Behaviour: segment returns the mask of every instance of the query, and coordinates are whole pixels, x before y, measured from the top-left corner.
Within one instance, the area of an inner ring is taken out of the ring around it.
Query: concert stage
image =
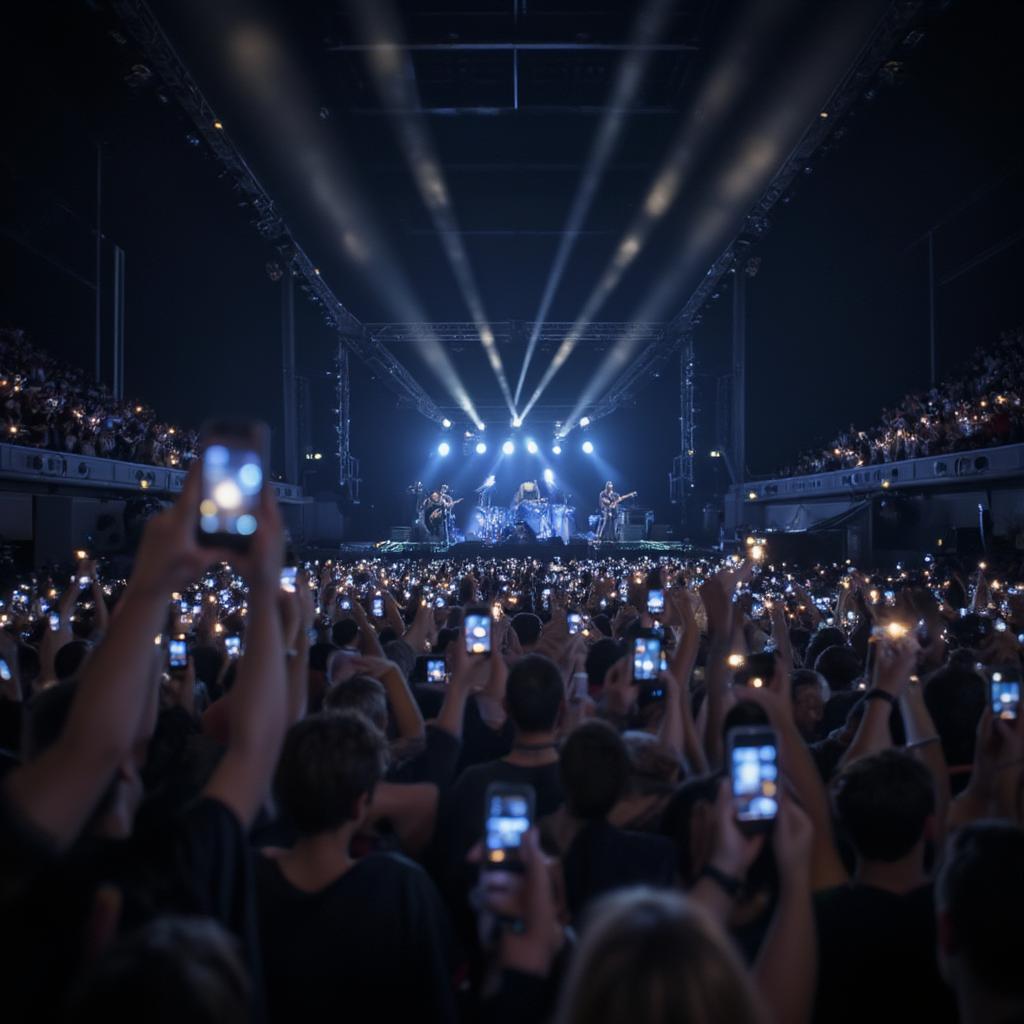
[[[582,541],[564,544],[558,538],[544,541],[488,544],[480,541],[466,541],[448,546],[428,543],[387,541],[371,542],[352,542],[341,545],[330,557],[343,561],[357,561],[362,558],[392,555],[407,558],[445,559],[458,560],[472,558],[523,558],[576,560],[647,556],[651,557],[672,556],[680,557],[692,549],[681,541],[651,541],[590,543]]]

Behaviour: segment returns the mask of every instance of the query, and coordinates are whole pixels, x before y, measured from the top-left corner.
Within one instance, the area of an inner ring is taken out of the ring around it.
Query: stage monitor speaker
[[[633,524],[627,523],[622,526],[620,541],[628,543],[635,543],[645,540],[645,528],[643,524]]]

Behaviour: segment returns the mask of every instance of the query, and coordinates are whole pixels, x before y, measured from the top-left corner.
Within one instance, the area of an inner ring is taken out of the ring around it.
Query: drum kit
[[[466,531],[466,536],[489,543],[519,540],[544,539],[559,537],[567,544],[575,533],[575,508],[564,504],[553,504],[545,499],[523,501],[511,508],[499,506],[477,506],[472,509]]]

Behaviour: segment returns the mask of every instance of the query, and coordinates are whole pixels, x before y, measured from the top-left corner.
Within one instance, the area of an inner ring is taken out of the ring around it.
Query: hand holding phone
[[[653,589],[648,592],[647,607],[648,613],[653,616],[659,616],[665,613],[665,595],[663,589]]]
[[[488,787],[485,797],[484,867],[513,869],[519,865],[519,851],[523,836],[533,824],[535,796],[533,786],[495,782]]]
[[[268,433],[265,425],[254,421],[236,421],[224,420],[212,422],[204,426],[201,477],[201,492],[197,533],[198,542],[202,545],[245,550],[258,527],[257,510],[263,485]]]
[[[634,682],[644,683],[657,680],[661,669],[662,645],[661,638],[650,634],[634,637],[632,655],[633,677]]]
[[[567,616],[568,635],[578,635],[582,629],[583,619],[581,614],[577,612],[569,612]]]
[[[737,821],[743,831],[755,832],[768,830],[778,813],[779,802],[778,747],[774,731],[767,726],[739,727],[729,730],[727,738],[730,779]]]
[[[465,620],[465,648],[468,655],[491,654],[492,618],[488,612],[474,611],[466,613]]]
[[[168,643],[168,666],[171,671],[180,670],[186,668],[188,663],[187,639],[183,637],[172,637]]]
[[[992,670],[989,681],[991,713],[994,717],[1006,721],[1015,721],[1019,716],[1020,693],[1020,673],[1012,668],[1001,668]]]

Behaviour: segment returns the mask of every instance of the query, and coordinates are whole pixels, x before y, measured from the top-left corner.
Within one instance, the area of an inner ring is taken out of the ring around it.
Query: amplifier
[[[621,542],[638,542],[645,539],[645,526],[642,524],[635,524],[626,522],[621,529]]]

